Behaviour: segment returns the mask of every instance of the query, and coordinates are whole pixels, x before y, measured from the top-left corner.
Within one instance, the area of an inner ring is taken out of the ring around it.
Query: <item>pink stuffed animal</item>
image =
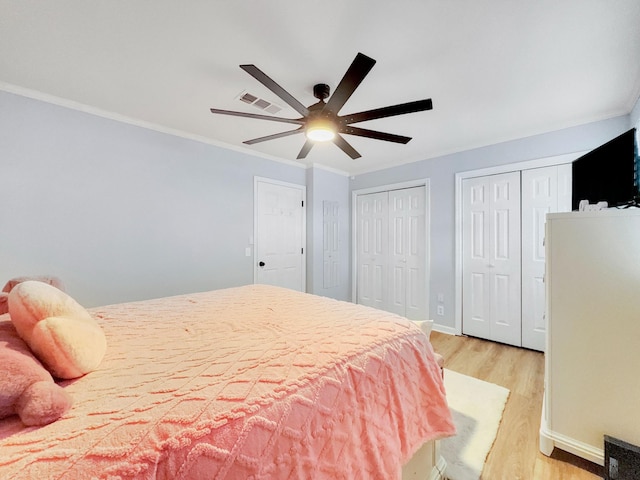
[[[8,312],[8,293],[4,292],[0,292],[0,315]]]
[[[62,291],[64,291],[64,286],[62,282],[58,277],[52,276],[33,276],[29,277],[23,276],[25,277],[19,277],[13,278],[6,283],[0,293],[0,314],[8,313],[8,300],[9,292],[18,284],[28,280],[34,280],[46,283],[57,288]]]
[[[26,343],[35,355],[53,376],[60,379],[71,379],[79,377],[96,369],[104,357],[107,345],[103,330],[92,317],[87,310],[66,293],[48,284],[38,281],[24,281],[12,288],[9,294],[8,307],[11,320],[19,335]]]
[[[58,419],[71,407],[72,401],[70,396],[58,385],[54,382],[51,375],[31,353],[28,347],[18,335],[12,323],[8,321],[0,321],[0,419],[17,413],[25,425],[32,426],[46,425]]]

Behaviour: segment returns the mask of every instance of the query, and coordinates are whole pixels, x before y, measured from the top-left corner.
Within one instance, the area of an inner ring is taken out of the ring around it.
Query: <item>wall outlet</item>
[[[618,463],[617,459],[613,458],[614,457],[609,457],[609,459],[608,478],[612,480],[619,480],[619,472]]]
[[[442,316],[444,316],[444,306],[442,305],[438,305],[437,308],[437,315]]]
[[[444,294],[442,293],[438,293],[437,298],[438,303],[444,303]]]
[[[640,478],[640,447],[631,444],[604,434],[605,454],[604,476],[605,480],[634,480]]]

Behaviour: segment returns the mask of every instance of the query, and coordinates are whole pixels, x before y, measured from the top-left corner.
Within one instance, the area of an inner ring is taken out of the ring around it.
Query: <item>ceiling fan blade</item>
[[[339,118],[342,123],[347,124],[355,123],[370,120],[387,117],[428,110],[431,110],[433,107],[431,99],[425,99],[396,105],[369,110],[352,114],[341,116]]]
[[[341,136],[342,135],[337,134],[333,141],[337,146],[353,159],[356,159],[362,156]]]
[[[287,91],[254,65],[240,65],[240,67],[260,82],[295,110],[305,117],[309,115],[309,109],[301,103],[290,94]]]
[[[243,142],[244,144],[251,145],[262,142],[276,139],[285,137],[299,133],[303,132],[304,130],[301,126],[301,128],[294,130],[270,135],[256,138],[248,140]]]
[[[344,105],[372,68],[376,62],[375,60],[359,52],[329,99],[324,109],[326,111],[337,114]]]
[[[314,143],[313,141],[307,139],[301,150],[296,158],[299,159],[305,159],[311,149],[313,147]]]
[[[235,116],[266,120],[299,125],[304,125],[304,119],[292,119],[281,117],[277,117],[269,115],[265,115],[233,111],[211,108],[210,111],[215,114],[221,114]]]
[[[340,132],[342,133],[360,136],[374,139],[392,142],[406,144],[411,140],[411,137],[402,136],[388,133],[355,127],[349,126],[348,125],[340,128]]]

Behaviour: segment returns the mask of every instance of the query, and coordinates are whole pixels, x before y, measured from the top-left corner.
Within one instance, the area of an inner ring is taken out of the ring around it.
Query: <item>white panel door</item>
[[[390,234],[389,257],[389,304],[387,310],[417,320],[423,320],[428,318],[427,310],[426,274],[425,261],[426,257],[425,226],[425,193],[423,187],[389,191],[389,222]]]
[[[571,211],[571,164],[566,164],[522,171],[522,346],[544,352],[546,331],[545,324],[545,287],[544,283],[545,263],[545,248],[544,244],[545,220],[548,213]]]
[[[256,223],[255,242],[256,262],[255,279],[256,283],[280,286],[300,291],[305,291],[304,251],[304,240],[305,220],[303,203],[305,192],[303,187],[291,186],[265,181],[256,181]]]
[[[517,346],[521,345],[521,276],[520,253],[520,172],[502,174],[463,180],[463,333]]]
[[[339,202],[331,201],[323,201],[323,286],[325,289],[339,287],[340,271],[339,229]]]
[[[411,319],[424,320],[428,318],[426,224],[426,202],[425,187],[414,187],[370,194],[358,195],[356,202],[356,299],[357,303],[396,313]]]
[[[357,196],[357,235],[356,239],[357,271],[357,303],[385,310],[388,296],[387,290],[388,248],[388,192],[382,192],[371,194]]]

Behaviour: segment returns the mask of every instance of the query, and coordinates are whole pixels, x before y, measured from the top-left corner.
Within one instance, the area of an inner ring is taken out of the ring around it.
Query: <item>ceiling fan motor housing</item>
[[[330,95],[330,86],[326,84],[321,83],[319,84],[314,85],[313,90],[314,97],[320,99],[318,100],[323,100],[329,97]]]

